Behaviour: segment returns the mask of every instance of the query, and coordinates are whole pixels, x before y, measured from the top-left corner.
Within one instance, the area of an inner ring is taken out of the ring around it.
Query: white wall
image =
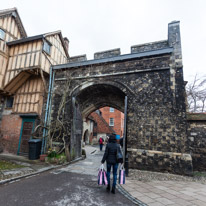
[[[92,132],[93,134],[93,121],[89,120],[85,121],[83,123],[83,130],[82,137],[82,141],[84,141],[84,134],[87,129],[89,134],[88,137],[88,138],[86,142],[88,145],[89,143],[89,138],[91,134]]]

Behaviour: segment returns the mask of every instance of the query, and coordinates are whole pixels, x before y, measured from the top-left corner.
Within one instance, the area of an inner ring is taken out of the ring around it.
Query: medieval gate
[[[125,100],[126,96],[128,100],[127,111],[127,127],[126,131],[127,147],[130,168],[135,168],[161,171],[165,170],[176,173],[181,173],[190,174],[192,170],[192,161],[191,157],[188,153],[186,131],[186,120],[185,93],[183,76],[181,47],[179,22],[173,22],[168,25],[168,39],[164,41],[160,41],[131,47],[131,54],[120,55],[120,49],[111,50],[103,52],[95,53],[94,60],[86,60],[86,56],[79,56],[71,58],[68,64],[53,66],[51,69],[48,105],[50,105],[49,115],[51,123],[56,118],[62,97],[66,92],[65,101],[64,116],[70,144],[70,150],[75,158],[81,155],[82,120],[95,110],[105,106],[109,106],[124,112]]]

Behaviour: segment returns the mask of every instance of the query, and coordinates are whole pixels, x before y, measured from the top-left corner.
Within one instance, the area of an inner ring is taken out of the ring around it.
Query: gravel
[[[159,181],[176,181],[193,182],[206,183],[206,172],[194,172],[194,175],[192,176],[184,176],[167,173],[154,172],[139,170],[134,169],[130,169],[129,172],[129,177],[127,177],[131,180],[136,180],[144,182]]]

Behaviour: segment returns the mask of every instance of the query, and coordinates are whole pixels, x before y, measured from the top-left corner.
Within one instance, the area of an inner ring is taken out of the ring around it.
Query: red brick
[[[96,133],[102,133],[111,134],[115,132],[111,127],[110,128],[108,124],[104,119],[104,118],[95,112],[94,112],[90,114],[90,117],[97,123],[97,127],[94,127],[93,132]]]
[[[11,114],[12,115],[4,115],[2,119],[1,128],[1,135],[2,139],[1,144],[4,152],[7,152],[16,154],[18,149],[19,140],[21,128],[22,123],[22,119],[19,115],[15,115]]]
[[[118,135],[123,136],[124,124],[123,125],[124,121],[124,114],[118,110],[116,109],[114,109],[114,112],[110,112],[110,107],[104,107],[99,110],[102,112],[102,116],[108,124],[109,126],[109,120],[110,118],[114,118],[114,125],[115,126],[111,127],[115,132]]]

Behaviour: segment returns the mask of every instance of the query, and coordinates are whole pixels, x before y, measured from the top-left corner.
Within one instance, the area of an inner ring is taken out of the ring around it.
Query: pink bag
[[[98,185],[107,185],[108,183],[105,168],[104,170],[104,165],[102,164],[99,169],[98,176]]]
[[[125,170],[123,164],[121,164],[119,172],[119,184],[125,184]]]

